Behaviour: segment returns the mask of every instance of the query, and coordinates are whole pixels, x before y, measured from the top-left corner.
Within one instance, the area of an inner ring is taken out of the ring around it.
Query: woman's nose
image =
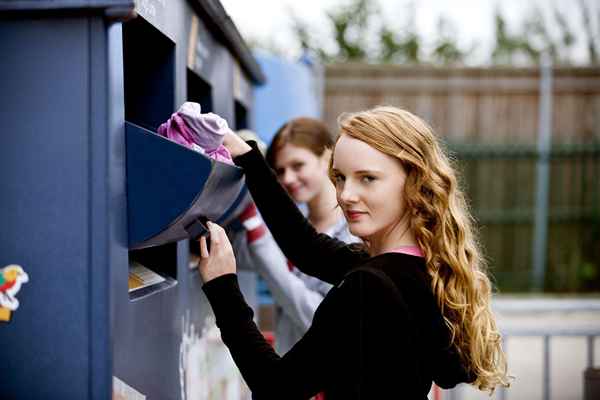
[[[345,203],[354,203],[358,201],[358,197],[352,185],[347,182],[345,182],[340,194],[340,200]]]
[[[295,179],[294,173],[288,169],[286,169],[280,177],[281,181],[284,185],[287,185],[293,182]]]

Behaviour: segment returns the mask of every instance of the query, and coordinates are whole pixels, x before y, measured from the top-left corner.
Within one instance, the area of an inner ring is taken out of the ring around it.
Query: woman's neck
[[[308,219],[318,232],[323,232],[335,224],[342,215],[342,211],[337,205],[336,193],[333,185],[329,184],[324,184],[322,190],[310,200],[307,202],[308,210]]]
[[[408,222],[403,219],[399,223],[368,238],[366,238],[369,244],[369,255],[374,256],[378,255],[406,246],[417,246],[417,243],[413,233],[410,229]]]

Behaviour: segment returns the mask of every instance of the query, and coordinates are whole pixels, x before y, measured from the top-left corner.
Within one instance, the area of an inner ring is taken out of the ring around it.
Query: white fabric
[[[264,223],[261,218],[257,215],[254,216],[247,219],[242,223],[244,227],[247,231],[251,231],[259,227]]]

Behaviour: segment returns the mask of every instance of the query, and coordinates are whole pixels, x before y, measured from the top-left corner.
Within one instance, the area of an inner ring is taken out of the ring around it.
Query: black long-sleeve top
[[[302,339],[287,353],[280,358],[265,340],[253,321],[253,312],[241,294],[235,274],[228,274],[209,281],[202,287],[212,307],[223,339],[253,394],[253,399],[307,399],[324,390],[327,400],[378,399],[426,399],[433,381],[446,389],[459,383],[472,381],[453,348],[448,346],[449,334],[432,293],[423,258],[399,253],[386,253],[373,257],[362,251],[318,232],[305,219],[275,177],[254,144],[253,150],[233,160],[245,170],[247,185],[266,223],[286,256],[305,273],[315,276],[334,285],[315,313],[312,325]],[[381,273],[370,273],[373,268]]]

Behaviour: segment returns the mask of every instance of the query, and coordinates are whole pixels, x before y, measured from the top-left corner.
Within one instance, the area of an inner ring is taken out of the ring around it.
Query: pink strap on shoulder
[[[418,246],[401,246],[399,247],[391,250],[388,252],[397,253],[401,253],[415,256],[420,257],[424,257],[424,256],[421,250]]]

